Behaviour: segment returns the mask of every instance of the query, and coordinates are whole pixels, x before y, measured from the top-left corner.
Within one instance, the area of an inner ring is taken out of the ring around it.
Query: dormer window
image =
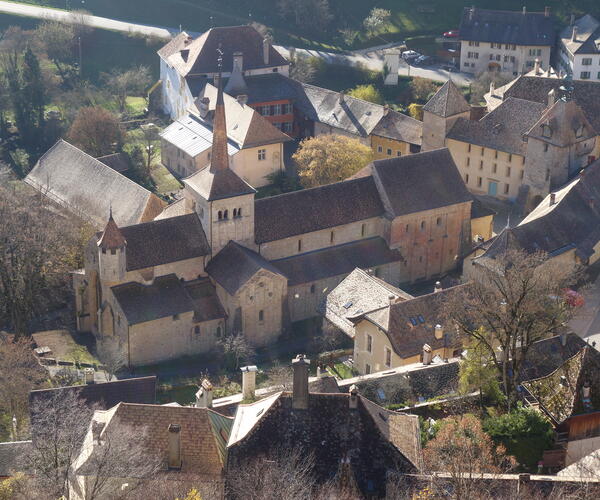
[[[543,124],[545,125],[542,125],[542,136],[546,138],[551,138],[552,136],[552,131],[551,127],[547,124]]]

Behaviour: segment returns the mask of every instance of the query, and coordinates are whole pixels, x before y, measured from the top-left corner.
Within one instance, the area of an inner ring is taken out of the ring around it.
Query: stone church
[[[323,297],[357,267],[396,286],[439,276],[455,268],[471,247],[472,199],[447,149],[375,161],[349,180],[263,199],[255,199],[256,191],[229,167],[222,79],[218,76],[211,164],[184,180],[184,198],[168,207],[153,221],[121,227],[110,217],[103,231],[93,237],[86,248],[84,269],[74,272],[78,329],[100,338],[116,338],[126,355],[129,366],[143,365],[210,351],[223,335],[242,334],[257,348],[274,342],[290,323],[317,316],[317,308]]]

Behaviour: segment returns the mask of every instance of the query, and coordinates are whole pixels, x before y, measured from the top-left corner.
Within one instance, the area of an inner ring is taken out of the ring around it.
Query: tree
[[[518,250],[510,250],[496,257],[491,266],[479,266],[479,273],[476,280],[450,300],[447,306],[448,315],[454,322],[459,332],[476,342],[479,347],[485,350],[502,381],[502,388],[506,396],[509,410],[515,400],[522,366],[527,359],[528,351],[534,342],[561,332],[564,324],[572,317],[575,308],[565,298],[565,290],[577,281],[580,275],[580,269],[557,263],[542,252],[528,253]]]
[[[366,84],[364,85],[360,85],[348,91],[348,95],[352,97],[360,99],[377,104],[383,104],[384,100],[382,95],[378,89],[376,89],[374,85],[370,84]]]
[[[411,103],[408,107],[408,112],[411,117],[420,121],[424,120],[423,119],[423,105],[415,103]]]
[[[482,473],[499,473],[506,472],[514,466],[514,460],[505,454],[505,449],[501,446],[496,447],[489,436],[483,431],[481,423],[475,416],[467,414],[463,416],[447,418],[443,422],[435,437],[429,441],[423,453],[424,460],[427,470],[431,472],[444,472],[450,475],[449,482],[452,488],[454,498],[468,500],[472,498],[477,498],[476,492],[480,485],[476,478]]]
[[[391,16],[391,12],[386,9],[374,7],[370,12],[368,16],[364,19],[363,24],[369,34],[373,34],[380,30],[389,20]]]
[[[410,85],[414,99],[423,103],[427,102],[437,91],[439,88],[434,81],[426,78],[418,77],[414,77],[411,81]]]
[[[49,20],[41,22],[36,30],[35,35],[40,44],[44,49],[48,57],[55,65],[64,83],[69,78],[65,67],[74,62],[73,54],[75,42],[75,31],[73,25],[56,21]]]
[[[325,30],[333,18],[330,8],[328,0],[279,0],[278,5],[278,9],[281,16],[294,22],[298,28],[311,32],[321,32]]]
[[[77,146],[92,156],[97,157],[113,153],[119,150],[123,140],[118,118],[113,114],[101,107],[85,107],[80,109],[68,133],[69,139]]]
[[[113,376],[126,366],[127,362],[126,356],[117,338],[111,337],[105,337],[98,342],[98,355],[104,366],[107,374],[108,381],[112,381]]]
[[[305,83],[309,83],[313,81],[316,73],[315,65],[313,63],[313,58],[303,55],[298,54],[295,49],[290,52],[290,77],[298,81]]]
[[[484,101],[484,95],[490,91],[490,85],[493,84],[497,88],[504,85],[512,80],[513,78],[512,74],[502,73],[495,71],[486,71],[479,74],[471,84],[470,89],[470,103],[476,105]]]
[[[246,363],[251,361],[255,355],[255,351],[246,338],[242,333],[233,333],[223,336],[219,341],[219,346],[225,358],[225,364],[232,369],[236,370],[240,368],[242,361]]]
[[[282,365],[276,362],[266,373],[267,379],[262,385],[265,387],[273,387],[277,391],[287,391],[292,389],[293,371],[289,365]]]
[[[125,71],[113,70],[111,73],[103,75],[105,82],[114,96],[120,113],[124,113],[126,110],[127,97],[132,94],[141,94],[145,89],[149,87],[151,80],[150,69],[146,66],[141,65]]]
[[[327,184],[344,180],[353,175],[372,161],[373,154],[371,149],[356,139],[338,135],[323,135],[303,140],[293,157],[298,167],[298,173],[303,187],[312,187]]]
[[[151,190],[155,187],[148,168],[146,168],[146,160],[144,151],[141,145],[137,144],[127,153],[129,164],[129,170],[126,175],[135,182],[150,190]]]
[[[69,271],[80,266],[84,233],[80,221],[66,214],[57,214],[55,210],[51,210],[46,199],[38,194],[34,194],[22,183],[6,187],[0,185],[0,279],[0,321],[16,332],[17,337],[28,333],[30,320],[35,316],[44,313],[70,285],[68,278]]]
[[[151,168],[154,161],[157,157],[159,153],[158,143],[160,138],[159,134],[160,130],[155,124],[149,123],[141,126],[142,136],[144,143],[145,161],[146,175],[150,177]]]
[[[28,400],[29,392],[42,384],[46,377],[46,373],[36,360],[29,341],[22,339],[15,340],[7,335],[0,335],[0,408],[9,419],[16,418],[16,435],[12,436],[15,441],[21,439],[28,423]]]

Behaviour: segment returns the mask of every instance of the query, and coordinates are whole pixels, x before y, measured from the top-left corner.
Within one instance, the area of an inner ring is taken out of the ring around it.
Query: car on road
[[[421,57],[421,54],[415,51],[411,50],[407,50],[402,53],[402,57],[405,61],[409,63],[413,61],[419,57]]]
[[[422,55],[421,55],[414,60],[412,64],[416,66],[420,66],[424,65],[429,64],[432,62],[432,58],[430,56]]]
[[[443,34],[444,39],[445,38],[458,38],[459,36],[459,31],[457,30],[453,30],[445,32]]]

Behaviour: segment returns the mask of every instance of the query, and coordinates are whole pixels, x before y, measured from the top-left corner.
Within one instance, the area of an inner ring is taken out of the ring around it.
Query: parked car
[[[417,58],[421,57],[421,54],[417,52],[412,50],[409,50],[402,53],[402,57],[408,64],[412,64]]]
[[[458,38],[459,36],[459,31],[457,30],[453,30],[445,32],[443,34],[444,39],[445,38]]]
[[[423,65],[433,62],[432,61],[430,56],[422,55],[418,57],[413,61],[413,65],[418,65],[416,66]]]

